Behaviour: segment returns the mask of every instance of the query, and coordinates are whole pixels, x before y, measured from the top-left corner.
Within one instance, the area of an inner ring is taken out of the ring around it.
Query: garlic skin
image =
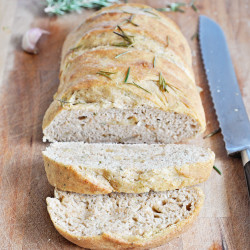
[[[49,34],[51,33],[47,31],[39,28],[32,28],[25,32],[24,36],[23,34],[22,43],[22,49],[27,52],[29,53],[36,54],[38,53],[38,49],[37,49],[36,45],[40,38],[43,34]]]

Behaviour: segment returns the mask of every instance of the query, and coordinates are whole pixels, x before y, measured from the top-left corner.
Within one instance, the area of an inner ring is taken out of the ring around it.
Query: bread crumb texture
[[[214,163],[214,154],[211,150],[192,145],[176,144],[169,144],[165,145],[155,144],[100,144],[96,143],[90,144],[79,142],[63,142],[51,144],[43,153],[45,168],[49,182],[54,186],[65,191],[70,191],[87,194],[101,194],[113,192],[117,192],[138,193],[147,192],[151,190],[158,191],[172,190],[186,186],[194,185],[204,181],[209,177]]]
[[[83,247],[95,249],[109,249],[142,248],[156,246],[164,243],[182,231],[186,226],[190,224],[197,215],[203,202],[203,192],[198,188],[182,188],[184,189],[162,192],[152,192],[140,194],[113,193],[106,195],[83,195],[55,190],[55,198],[47,198],[48,211],[53,222],[58,231],[69,240]]]

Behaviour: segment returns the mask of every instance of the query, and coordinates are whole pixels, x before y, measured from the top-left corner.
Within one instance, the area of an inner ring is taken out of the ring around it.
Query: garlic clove
[[[22,49],[28,53],[37,54],[38,50],[36,46],[37,43],[40,38],[43,34],[49,34],[51,33],[47,31],[39,28],[32,28],[25,32],[24,36],[23,34],[22,43]]]

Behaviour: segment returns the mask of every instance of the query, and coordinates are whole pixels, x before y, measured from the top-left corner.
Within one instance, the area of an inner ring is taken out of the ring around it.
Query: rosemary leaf
[[[126,21],[137,27],[139,26],[139,25],[133,22],[134,14],[133,14],[129,17],[131,18],[126,19]]]
[[[126,47],[127,48],[132,46],[132,44],[128,44],[127,42],[122,42],[120,43],[116,43],[112,44],[113,46],[120,47]]]
[[[214,168],[218,174],[221,175],[222,175],[221,171],[215,166],[213,166],[213,170]]]
[[[166,8],[158,8],[157,10],[161,11],[170,12],[179,12],[184,13],[185,11],[180,7],[185,6],[186,6],[186,3],[178,2],[173,2],[175,3],[171,3],[166,6]]]
[[[167,90],[167,85],[165,80],[163,76],[162,75],[161,71],[159,74],[159,80],[158,80],[160,88],[163,92],[164,91],[170,92]]]
[[[219,128],[215,130],[209,134],[203,137],[203,139],[205,139],[211,137],[220,132],[221,132],[221,128]]]
[[[151,94],[151,92],[150,92],[144,88],[134,82],[130,83],[126,82],[126,84],[134,85],[135,86],[145,91],[146,91],[146,92]]]
[[[81,104],[86,104],[84,103],[78,102],[74,103],[69,101],[67,101],[64,99],[54,99],[60,102],[62,108],[64,105],[65,104],[70,104],[74,105]]]
[[[103,7],[107,7],[119,2],[119,0],[46,0],[47,4],[47,6],[44,10],[46,13],[59,15],[63,15],[66,13],[76,11],[76,12],[80,12],[82,7],[83,8],[94,9],[99,9]]]
[[[143,11],[152,15],[157,18],[159,18],[159,16],[155,13],[151,11],[148,9],[143,9]]]
[[[153,60],[153,68],[155,68],[156,64],[156,55]]]
[[[128,46],[127,47],[133,44],[133,40],[134,36],[127,35],[118,24],[117,27],[121,33],[119,33],[115,31],[113,31],[113,33],[123,38],[125,42],[123,43],[116,44],[115,46],[120,46],[124,47]]]
[[[104,76],[111,80],[113,79],[111,78],[110,75],[118,73],[116,72],[112,72],[104,71],[100,70],[100,71],[95,74],[98,74]]]
[[[197,31],[192,35],[191,40],[198,39],[199,37],[198,36],[198,32]]]
[[[166,47],[170,46],[169,45],[169,36],[167,36],[167,43]]]
[[[126,83],[128,79],[130,72],[130,66],[127,71],[127,72],[124,82]]]
[[[125,52],[124,52],[115,56],[115,58],[119,58],[121,56],[130,52],[133,52],[131,51],[127,51]]]
[[[100,70],[99,72],[104,73],[110,75],[118,73],[116,72],[112,72]]]
[[[130,14],[133,15],[133,13],[126,11],[122,10],[122,13]]]
[[[198,12],[198,8],[196,7],[195,2],[197,0],[192,0],[190,4],[191,8],[196,12]]]
[[[71,48],[70,49],[71,52],[73,52],[78,49],[82,47],[82,45],[78,45],[78,46]]]

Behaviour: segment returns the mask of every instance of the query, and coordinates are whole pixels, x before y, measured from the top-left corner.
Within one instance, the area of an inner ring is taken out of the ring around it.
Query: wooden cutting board
[[[74,249],[78,248],[60,236],[53,227],[46,210],[45,197],[53,195],[53,189],[47,181],[43,165],[41,151],[46,147],[42,142],[42,133],[41,126],[44,113],[50,103],[57,88],[61,47],[67,33],[84,18],[92,13],[84,10],[81,14],[72,14],[61,17],[49,17],[43,13],[43,1],[27,0],[14,0],[8,1],[0,0],[0,121],[0,249]],[[222,172],[221,176],[214,170],[208,181],[201,185],[206,195],[206,200],[200,216],[193,226],[186,232],[166,245],[156,249],[198,249],[236,249],[245,250],[250,249],[250,236],[249,203],[242,165],[240,160],[227,157],[222,136],[219,134],[207,139],[198,138],[194,143],[210,147],[216,154],[216,165]],[[250,51],[250,20],[249,16],[250,10],[248,0],[201,0],[196,2],[200,12],[216,20],[225,31],[240,86],[247,109],[250,115],[250,63],[249,59]],[[201,94],[206,113],[207,125],[207,134],[218,128],[218,124],[202,66],[197,39],[191,40],[191,36],[196,32],[198,23],[198,14],[191,9],[183,13],[172,13],[168,15],[176,21],[187,38],[192,49],[194,69],[197,83],[203,90]],[[21,49],[21,36],[30,27],[39,27],[51,31],[50,36],[43,36],[39,43],[40,50],[38,55],[31,55],[24,53]],[[154,7],[163,7],[168,1],[149,1],[134,1],[148,4]]]

